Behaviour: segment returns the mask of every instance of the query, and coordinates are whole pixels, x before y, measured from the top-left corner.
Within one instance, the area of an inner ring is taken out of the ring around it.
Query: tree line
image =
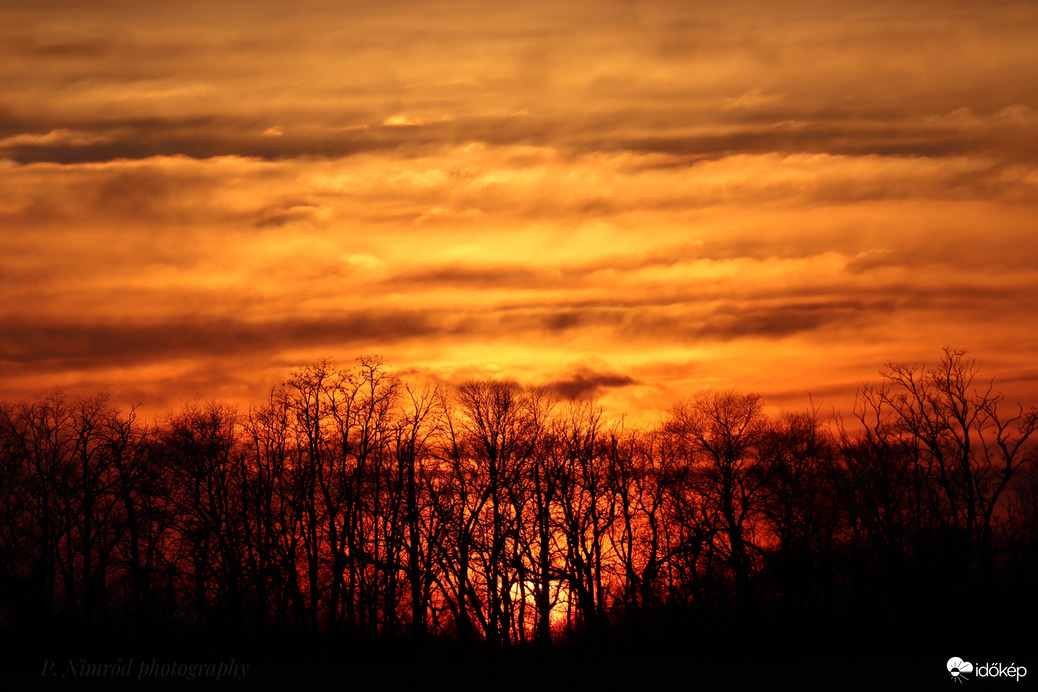
[[[965,351],[946,349],[936,366],[890,364],[877,385],[862,385],[853,414],[840,421],[808,412],[768,415],[761,395],[735,391],[705,391],[674,406],[655,427],[634,429],[606,416],[593,400],[560,401],[545,390],[487,378],[446,386],[413,387],[393,375],[377,356],[343,369],[323,360],[299,369],[245,412],[217,403],[190,403],[156,424],[115,409],[104,394],[81,398],[54,392],[0,406],[0,627],[115,627],[137,632],[169,624],[284,632],[333,632],[365,637],[434,637],[508,645],[696,622],[737,627],[763,615],[864,607],[925,594],[937,599],[1032,583],[1038,574],[1038,462],[1034,443],[1038,411],[1008,406]]]

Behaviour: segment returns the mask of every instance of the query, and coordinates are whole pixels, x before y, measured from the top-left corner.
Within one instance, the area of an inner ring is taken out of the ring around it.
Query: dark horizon
[[[54,392],[0,407],[0,632],[21,660],[9,663],[20,681],[118,677],[109,661],[190,658],[203,667],[218,653],[268,677],[292,670],[321,680],[387,682],[389,660],[406,659],[397,672],[415,687],[434,658],[451,668],[529,666],[568,675],[602,652],[679,668],[686,653],[718,677],[726,665],[748,666],[743,682],[766,680],[768,660],[819,661],[843,677],[853,656],[886,656],[906,676],[943,651],[1031,655],[1013,633],[1038,612],[1032,586],[1038,576],[1038,409],[1012,409],[967,352],[947,349],[931,367],[888,365],[879,383],[859,389],[856,427],[801,412],[768,413],[758,393],[708,389],[678,403],[655,428],[625,427],[589,398],[565,400],[555,393],[505,380],[475,379],[453,388],[410,387],[375,356],[344,369],[322,360],[292,372],[268,399],[243,412],[214,401],[189,403],[155,426],[117,412],[103,395],[81,399]]]

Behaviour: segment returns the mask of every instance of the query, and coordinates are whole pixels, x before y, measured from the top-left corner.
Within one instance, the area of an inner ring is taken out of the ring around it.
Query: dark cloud
[[[85,58],[98,58],[107,55],[113,48],[112,44],[106,41],[96,40],[94,41],[79,41],[55,43],[37,43],[25,46],[21,49],[32,56],[46,58],[57,58],[73,60],[81,60]]]
[[[84,133],[84,140],[76,142],[18,143],[0,147],[0,155],[22,164],[38,163],[83,164],[125,159],[142,159],[159,156],[185,156],[197,159],[234,156],[274,161],[299,158],[343,158],[365,153],[402,151],[415,157],[435,153],[445,147],[477,139],[503,145],[537,141],[550,142],[551,123],[545,122],[528,130],[502,124],[515,118],[491,116],[467,119],[456,122],[435,122],[413,127],[366,125],[364,118],[378,119],[375,113],[337,112],[333,119],[305,122],[293,127],[295,113],[273,110],[262,118],[235,118],[217,114],[179,118],[80,120],[73,114],[66,114],[59,120],[40,120],[30,124],[22,120],[0,121],[0,131],[10,137],[29,132],[47,132],[62,128]],[[264,136],[276,123],[283,123],[280,136]],[[353,128],[349,123],[361,123]]]
[[[733,303],[710,309],[692,302],[678,307],[670,301],[632,303],[625,307],[544,308],[504,311],[470,319],[466,324],[466,332],[496,334],[499,338],[518,337],[525,333],[539,333],[562,339],[602,329],[624,343],[651,343],[658,342],[697,343],[726,342],[749,338],[775,339],[818,330],[873,322],[878,314],[888,314],[899,306],[892,301],[883,299],[875,301],[852,300],[795,304],[758,305]]]
[[[593,398],[600,395],[603,390],[626,387],[639,384],[639,381],[627,375],[608,371],[597,371],[588,367],[579,367],[572,373],[562,378],[551,381],[544,385],[546,389],[564,399],[573,400],[585,398]]]
[[[794,125],[775,120],[769,128],[750,127],[734,131],[702,134],[660,134],[632,138],[621,131],[601,139],[584,138],[580,144],[585,151],[636,151],[646,153],[664,153],[696,161],[713,160],[740,154],[824,154],[854,156],[911,156],[946,157],[990,150],[990,145],[978,134],[961,132],[950,128],[913,127],[896,122],[881,125],[870,123],[850,124],[818,122],[802,122]]]
[[[181,358],[248,355],[258,353],[273,353],[286,348],[346,346],[370,342],[392,343],[431,335],[443,330],[428,313],[387,310],[349,313],[323,318],[302,318],[254,323],[224,319],[170,319],[158,324],[108,324],[32,323],[10,320],[5,326],[0,341],[0,367],[9,373],[21,368],[95,367],[99,365],[152,363]]]
[[[630,295],[615,294],[583,299],[564,298],[554,301],[508,302],[480,314],[495,316],[503,326],[518,329],[541,329],[547,332],[565,332],[580,328],[601,326],[622,329],[629,337],[662,338],[680,334],[713,338],[733,338],[752,334],[755,323],[765,332],[784,333],[828,321],[841,321],[853,315],[888,314],[900,310],[943,310],[956,304],[960,311],[989,311],[993,305],[1003,310],[1019,308],[1038,301],[1030,285],[997,286],[974,281],[946,281],[938,285],[917,284],[903,279],[876,285],[842,286],[835,282],[826,286],[792,286],[764,291],[750,289],[744,291],[725,285],[702,289],[668,286],[639,291]]]
[[[0,361],[8,375],[21,368],[49,369],[98,367],[102,365],[150,363],[186,358],[241,356],[276,353],[285,349],[355,347],[360,344],[391,345],[422,339],[432,341],[492,335],[499,340],[526,338],[531,334],[568,334],[577,330],[605,328],[629,340],[676,339],[680,340],[727,341],[744,338],[776,338],[860,320],[864,314],[890,311],[894,306],[883,302],[846,301],[792,305],[757,306],[729,305],[711,311],[658,309],[636,304],[628,308],[544,308],[476,313],[447,309],[415,311],[370,309],[323,317],[248,322],[233,320],[173,318],[157,324],[83,324],[7,319],[0,342]]]
[[[312,223],[319,220],[321,208],[319,204],[305,200],[301,200],[263,209],[257,216],[253,224],[258,228],[278,228],[297,223]]]
[[[508,287],[531,288],[547,288],[561,284],[561,273],[546,269],[540,269],[517,265],[482,265],[478,266],[450,265],[408,271],[397,274],[381,283],[386,289],[397,290],[410,286],[454,286],[480,288],[503,288]]]
[[[0,208],[0,221],[24,229],[40,226],[51,226],[56,234],[71,236],[88,229],[99,236],[117,236],[117,230],[131,224],[144,225],[150,238],[161,237],[163,228],[170,225],[191,226],[226,222],[234,211],[218,205],[215,192],[229,189],[222,173],[184,160],[173,159],[91,168],[24,167],[10,171],[6,180],[19,183],[19,193],[6,208]],[[125,239],[108,237],[104,239],[125,245]]]
[[[863,313],[876,311],[889,312],[889,305],[884,302],[868,305],[856,302],[827,304],[823,303],[807,305],[786,305],[769,308],[734,308],[730,311],[720,310],[700,325],[674,325],[679,331],[697,339],[727,341],[746,338],[774,339],[860,321]]]

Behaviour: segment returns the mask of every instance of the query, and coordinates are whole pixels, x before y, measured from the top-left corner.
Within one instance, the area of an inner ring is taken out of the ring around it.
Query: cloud
[[[740,110],[759,111],[763,108],[779,101],[783,98],[783,94],[766,94],[759,87],[750,90],[738,97],[728,100],[722,108],[722,111]]]
[[[559,272],[548,269],[538,269],[517,265],[466,266],[456,264],[444,266],[416,269],[387,278],[383,283],[386,288],[399,288],[410,285],[418,287],[425,286],[452,286],[484,288],[522,287],[535,286],[543,288],[547,285],[558,283],[562,278]]]
[[[102,1],[74,22],[29,16],[12,8],[3,58],[21,66],[7,95],[19,122],[44,126],[15,134],[62,128],[111,139],[107,147],[20,147],[16,161],[80,162],[162,155],[292,157],[333,156],[434,146],[475,138],[498,146],[539,144],[579,153],[627,149],[714,158],[736,153],[784,152],[942,156],[978,152],[1020,158],[990,131],[972,132],[948,120],[941,128],[934,117],[965,108],[983,120],[1002,112],[999,128],[1021,127],[1019,116],[1035,105],[1016,87],[1035,71],[1026,30],[1035,21],[1033,8],[1007,5],[982,9],[924,3],[910,12],[889,5],[852,5],[843,13],[813,2],[780,12],[756,2],[706,11],[669,2],[646,2],[637,9],[613,2],[558,8],[535,2],[522,11],[497,5],[477,13],[449,1],[409,18],[375,6],[346,10],[326,3],[307,3],[290,19],[261,2],[245,14],[232,8],[195,7],[207,19],[203,30],[156,7],[114,10]],[[0,117],[2,136],[17,124]],[[942,31],[934,32],[932,18],[939,11]]]
[[[291,224],[306,223],[320,223],[328,219],[331,211],[319,204],[301,202],[297,204],[280,205],[268,208],[261,211],[254,222],[257,228],[283,227]]]
[[[572,400],[598,397],[605,389],[621,388],[639,384],[637,380],[627,375],[608,371],[598,371],[585,366],[581,366],[562,378],[548,382],[544,387],[564,399]]]
[[[1038,184],[1037,102],[1036,7],[1026,3],[791,3],[590,2],[350,4],[305,0],[290,14],[270,0],[239,6],[188,1],[175,6],[99,1],[72,13],[14,1],[0,7],[0,212],[2,385],[119,381],[138,390],[176,388],[236,392],[320,352],[382,351],[404,370],[441,373],[488,372],[646,406],[716,383],[785,393],[858,381],[886,360],[948,342],[1002,351],[1005,371],[1024,364],[1038,346],[1026,328],[1038,294],[1033,234]]]
[[[354,311],[323,317],[300,317],[274,321],[244,321],[240,320],[172,317],[157,323],[121,323],[111,324],[35,321],[8,322],[5,336],[0,339],[0,362],[5,370],[28,366],[60,367],[111,364],[153,363],[166,359],[275,353],[284,348],[344,346],[391,340],[395,341],[427,336],[438,330],[434,320],[429,314],[410,311]]]
[[[389,117],[382,121],[382,126],[387,127],[418,127],[430,124],[430,120],[426,118],[416,117],[412,117],[402,114],[397,114]]]
[[[7,137],[0,140],[0,149],[15,149],[25,147],[52,147],[58,145],[74,147],[85,146],[105,141],[105,137],[97,136],[92,136],[85,133],[71,131],[67,129],[55,129],[45,134],[33,134],[27,133]]]
[[[886,301],[870,304],[858,301],[843,302],[778,305],[770,307],[757,307],[743,306],[729,310],[719,310],[700,325],[685,327],[683,331],[698,339],[718,340],[723,342],[746,338],[765,339],[774,339],[860,321],[864,313],[877,311],[888,312],[894,305]]]

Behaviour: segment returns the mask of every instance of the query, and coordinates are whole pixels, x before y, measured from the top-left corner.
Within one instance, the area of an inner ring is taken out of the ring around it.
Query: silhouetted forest
[[[767,415],[759,394],[710,390],[675,405],[656,428],[634,429],[606,416],[593,400],[559,400],[547,392],[505,381],[473,380],[456,387],[413,387],[393,376],[378,357],[364,357],[349,369],[318,361],[294,372],[264,400],[242,411],[217,403],[188,404],[155,424],[114,408],[103,394],[82,399],[55,392],[0,406],[0,625],[11,639],[65,633],[268,638],[272,641],[428,642],[440,646],[575,650],[608,642],[645,647],[694,641],[701,651],[791,649],[810,643],[823,653],[879,640],[904,643],[943,630],[1009,639],[1016,620],[1036,612],[1033,584],[1038,583],[1038,412],[1008,406],[966,352],[947,349],[933,367],[890,364],[858,392],[856,408],[841,419],[804,412]]]

